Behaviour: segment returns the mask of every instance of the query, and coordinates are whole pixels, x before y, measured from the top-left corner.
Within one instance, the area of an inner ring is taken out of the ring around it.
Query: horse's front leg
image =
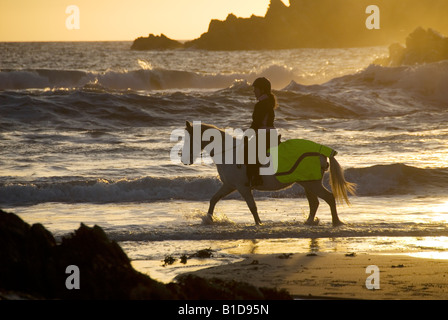
[[[210,201],[210,203],[208,211],[208,217],[212,220],[214,209],[218,201],[221,200],[221,199],[236,190],[236,189],[225,184],[221,186],[221,187],[213,196]]]
[[[250,188],[244,187],[246,188],[238,189],[238,190],[242,196],[245,200],[250,210],[253,215],[256,225],[261,225],[262,223],[260,219],[258,214],[256,205],[252,192]]]

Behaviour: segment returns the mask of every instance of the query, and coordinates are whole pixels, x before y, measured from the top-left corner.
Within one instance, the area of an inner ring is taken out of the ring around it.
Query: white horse
[[[272,191],[281,190],[290,187],[295,183],[300,184],[304,189],[309,203],[310,211],[308,218],[305,223],[307,225],[316,225],[315,217],[319,204],[318,198],[322,199],[330,206],[333,226],[340,226],[344,223],[339,219],[336,206],[336,200],[341,203],[344,201],[348,204],[350,204],[347,193],[355,195],[355,184],[345,181],[343,170],[334,157],[330,157],[330,183],[333,193],[326,189],[322,184],[322,180],[308,181],[298,181],[290,183],[283,183],[278,181],[274,175],[261,175],[263,183],[252,188],[261,191]],[[261,224],[256,205],[246,173],[246,165],[236,164],[226,164],[222,160],[222,164],[215,163],[221,180],[223,184],[219,190],[211,198],[207,216],[210,221],[213,221],[213,215],[214,209],[218,201],[236,190],[239,192],[246,202],[252,214],[257,225]],[[192,164],[194,161],[193,148],[193,127],[191,123],[186,121],[186,129],[190,136],[189,150],[190,158],[189,163],[183,164]],[[214,129],[219,131],[222,136],[222,141],[229,141],[225,139],[226,132],[212,125],[205,124],[201,124],[201,136],[208,129]],[[322,178],[324,171],[328,168],[327,157],[321,156]],[[204,149],[208,143],[201,140],[200,150]],[[225,148],[222,148],[223,152],[223,158],[225,155]]]

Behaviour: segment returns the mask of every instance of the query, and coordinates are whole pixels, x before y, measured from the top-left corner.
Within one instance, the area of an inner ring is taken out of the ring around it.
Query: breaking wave
[[[445,108],[448,101],[448,60],[438,62],[413,66],[385,67],[373,64],[360,72],[333,79],[321,85],[304,86],[293,81],[282,90],[305,95],[311,98],[318,98],[327,104],[332,102],[354,114],[365,115],[378,114],[378,111],[382,112],[407,113],[422,109],[433,109],[439,111]]]
[[[211,123],[218,123],[223,119],[232,119],[241,112],[248,112],[254,101],[249,79],[269,72],[276,81],[295,78],[294,72],[283,66],[272,66],[250,75],[232,74],[203,75],[193,72],[175,71],[159,69],[141,70],[121,72],[109,71],[101,73],[63,70],[4,70],[0,72],[0,91],[0,97],[3,101],[0,111],[2,126],[10,126],[14,123],[52,122],[70,127],[78,121],[82,127],[89,123],[102,126],[150,126],[177,125],[187,119],[207,119]],[[373,65],[357,73],[333,79],[323,84],[306,86],[293,81],[283,89],[276,91],[280,106],[275,115],[281,120],[340,118],[344,119],[373,118],[388,116],[410,116],[431,118],[440,122],[446,115],[445,109],[448,102],[448,60],[429,64],[393,68]],[[206,92],[196,91],[175,91],[176,88],[193,89],[213,89]],[[173,91],[140,91],[148,89],[173,89]],[[30,89],[23,91],[7,91],[10,89]],[[40,88],[38,92],[34,92],[29,88]]]
[[[248,73],[228,73],[209,74],[189,71],[171,70],[160,68],[145,68],[127,71],[116,71],[110,70],[102,72],[75,70],[31,69],[15,70],[0,70],[0,90],[11,90],[57,88],[94,88],[114,90],[159,90],[182,89],[216,89],[230,87],[235,81],[242,80],[251,82],[260,76],[269,77],[273,83],[274,87],[280,87],[285,85],[290,81],[299,78],[292,69],[285,66],[273,65],[258,71],[252,71]]]
[[[50,182],[46,181],[29,183],[3,183],[0,187],[0,204],[13,206],[26,204],[30,205],[48,202],[71,203],[106,203],[143,202],[183,200],[208,201],[219,188],[221,183],[216,177],[147,177],[131,180],[124,179],[115,181],[102,179],[86,180],[73,178],[70,182],[57,178]],[[426,194],[431,190],[435,194],[444,192],[448,187],[448,168],[432,169],[422,169],[400,164],[394,164],[360,168],[346,169],[346,179],[358,185],[357,192],[358,196],[371,196],[417,194]],[[295,185],[288,189],[274,192],[254,192],[254,197],[279,198],[285,198],[304,197],[304,192],[301,186]],[[235,192],[228,198],[239,199],[240,195]]]

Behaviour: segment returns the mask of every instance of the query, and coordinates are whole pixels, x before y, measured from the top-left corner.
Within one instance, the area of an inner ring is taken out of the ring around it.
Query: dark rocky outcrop
[[[99,226],[89,227],[83,224],[71,235],[64,238],[58,243],[50,232],[40,224],[29,225],[16,215],[0,210],[0,299],[13,293],[19,297],[29,299],[99,299],[103,300],[158,299],[170,300],[179,299],[292,299],[287,292],[270,289],[261,289],[241,282],[227,282],[215,279],[207,280],[194,276],[187,276],[176,283],[163,284],[133,269],[129,258],[115,241],[111,241]],[[80,289],[67,290],[66,281],[70,274],[66,274],[66,268],[71,265],[76,265],[80,272]]]
[[[91,228],[82,224],[72,236],[64,238],[58,245],[52,234],[40,224],[29,225],[14,214],[0,211],[0,288],[3,290],[27,293],[39,298],[56,299],[165,299],[173,297],[168,289],[162,284],[133,269],[129,259],[116,242],[109,240],[103,230],[97,226]],[[69,265],[75,265],[79,268],[81,276],[80,290],[68,290],[65,284],[67,278],[66,269]]]
[[[185,43],[183,48],[188,48],[212,50],[247,50],[270,49],[285,49],[311,47],[329,48],[386,45],[401,40],[414,29],[420,26],[433,28],[443,33],[448,33],[448,21],[445,16],[448,11],[448,0],[378,0],[373,3],[369,0],[290,0],[289,8],[280,0],[271,0],[269,7],[264,17],[253,15],[249,18],[240,18],[230,13],[225,20],[212,20],[209,25],[208,31],[202,34],[199,38]],[[369,14],[366,14],[366,8],[374,3],[380,10],[380,29],[368,30],[365,24]]]
[[[168,284],[168,286],[180,299],[197,300],[208,300],[212,299],[221,300],[244,300],[248,299],[253,300],[290,300],[291,296],[286,291],[269,288],[258,288],[252,285],[242,282],[228,280],[224,280],[216,278],[206,279],[190,274],[179,276],[177,284]]]
[[[131,47],[132,50],[150,50],[171,49],[175,49],[182,48],[183,44],[177,41],[170,39],[163,34],[156,36],[151,34],[147,37],[140,37],[135,39]]]
[[[398,43],[392,44],[389,48],[389,57],[378,59],[373,63],[377,64],[394,67],[394,66],[411,65],[425,63],[430,63],[444,60],[448,60],[448,38],[431,29],[426,30],[422,28],[418,28],[410,34],[406,39],[405,47]]]

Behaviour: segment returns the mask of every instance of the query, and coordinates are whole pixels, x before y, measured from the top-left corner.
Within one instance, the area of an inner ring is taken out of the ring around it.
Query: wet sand
[[[192,273],[204,277],[213,277],[243,281],[261,287],[275,287],[279,289],[285,289],[296,298],[317,298],[395,300],[443,300],[448,299],[448,260],[443,260],[420,258],[403,255],[382,255],[360,254],[326,253],[298,253],[290,254],[248,255],[245,261],[200,270]],[[367,272],[366,268],[372,265],[377,266],[379,271],[379,279],[377,273]],[[379,282],[379,289],[368,289],[365,282],[369,276],[373,279],[366,284],[370,287],[376,288]]]

